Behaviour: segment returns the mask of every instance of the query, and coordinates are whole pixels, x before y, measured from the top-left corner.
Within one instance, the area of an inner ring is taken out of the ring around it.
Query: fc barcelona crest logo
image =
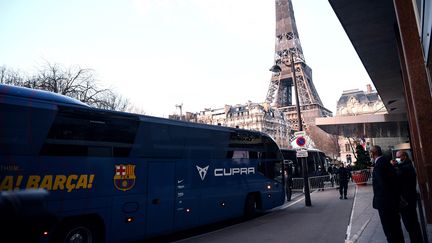
[[[119,165],[115,165],[115,172],[113,180],[114,180],[114,185],[118,190],[125,191],[132,189],[134,186],[136,177],[134,172],[135,166],[130,164],[124,165],[125,164],[121,164]]]

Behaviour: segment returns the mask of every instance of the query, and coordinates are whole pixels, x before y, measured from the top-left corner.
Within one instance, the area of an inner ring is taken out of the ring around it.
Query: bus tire
[[[67,243],[71,242],[94,243],[99,243],[103,242],[102,231],[100,226],[94,221],[86,219],[81,220],[72,220],[68,221],[61,225],[59,230],[55,234],[52,242],[63,242]]]
[[[244,213],[244,217],[247,219],[253,218],[256,215],[258,207],[258,201],[256,195],[252,193],[249,193],[246,198],[245,201]]]

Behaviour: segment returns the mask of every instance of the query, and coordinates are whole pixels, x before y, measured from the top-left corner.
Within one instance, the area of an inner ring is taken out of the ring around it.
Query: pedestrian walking
[[[339,189],[340,187],[338,170],[339,170],[340,166],[336,167],[335,165],[333,168],[334,176],[334,180],[336,184],[336,189]]]
[[[339,179],[339,191],[340,195],[339,199],[347,199],[347,195],[348,183],[351,177],[351,171],[347,168],[345,168],[343,162],[340,166],[340,167],[337,172]]]
[[[293,185],[292,175],[293,171],[292,166],[292,162],[287,164],[286,163],[285,172],[284,170],[285,182],[285,189],[286,197],[287,201],[291,201],[292,193],[292,183]]]
[[[403,150],[396,152],[396,163],[393,164],[396,170],[397,180],[399,183],[400,195],[401,199],[400,208],[400,214],[402,218],[403,223],[409,235],[411,242],[423,242],[421,230],[418,218],[416,209],[417,205],[416,173],[412,162],[409,158],[407,152]]]
[[[333,188],[334,186],[335,180],[334,176],[335,178],[336,169],[334,165],[330,165],[328,169],[327,170],[327,171],[330,175],[330,181]]]
[[[373,190],[374,194],[373,199],[373,208],[377,209],[379,214],[384,233],[389,243],[404,243],[404,237],[402,231],[400,220],[399,210],[400,196],[398,191],[396,173],[389,160],[384,157],[380,146],[373,146],[370,151],[375,165],[372,176],[373,176]]]

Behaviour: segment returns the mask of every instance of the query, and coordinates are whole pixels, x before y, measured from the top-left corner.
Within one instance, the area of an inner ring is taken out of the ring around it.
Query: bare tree
[[[46,90],[68,96],[77,99],[94,107],[113,110],[126,111],[129,106],[129,101],[108,88],[100,88],[97,83],[94,71],[91,69],[84,69],[77,66],[66,68],[58,64],[53,64],[48,62],[40,68],[35,75],[25,78],[18,72],[8,69],[5,67],[0,67],[0,79],[1,83],[16,85],[36,89]]]
[[[22,84],[24,82],[24,78],[20,73],[20,72],[10,69],[9,69],[5,66],[1,66],[0,69],[0,82],[1,84],[18,85]]]
[[[328,156],[332,156],[333,158],[339,156],[340,150],[340,149],[338,141],[338,136],[329,134],[324,131],[317,126],[315,125],[309,125],[308,130],[309,132],[309,136],[313,141],[316,147],[327,154]]]
[[[96,96],[92,97],[93,98],[89,101],[92,102],[92,105],[98,108],[105,109],[121,111],[127,111],[129,108],[129,102],[127,99],[123,98],[120,96],[111,91],[100,93]]]

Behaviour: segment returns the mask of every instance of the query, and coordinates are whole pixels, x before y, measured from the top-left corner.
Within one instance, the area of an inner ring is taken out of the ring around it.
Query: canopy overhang
[[[406,115],[402,114],[373,114],[371,115],[345,116],[338,117],[316,118],[315,122],[318,127],[330,134],[348,137],[364,137],[368,138],[387,137],[408,137],[408,124]]]

